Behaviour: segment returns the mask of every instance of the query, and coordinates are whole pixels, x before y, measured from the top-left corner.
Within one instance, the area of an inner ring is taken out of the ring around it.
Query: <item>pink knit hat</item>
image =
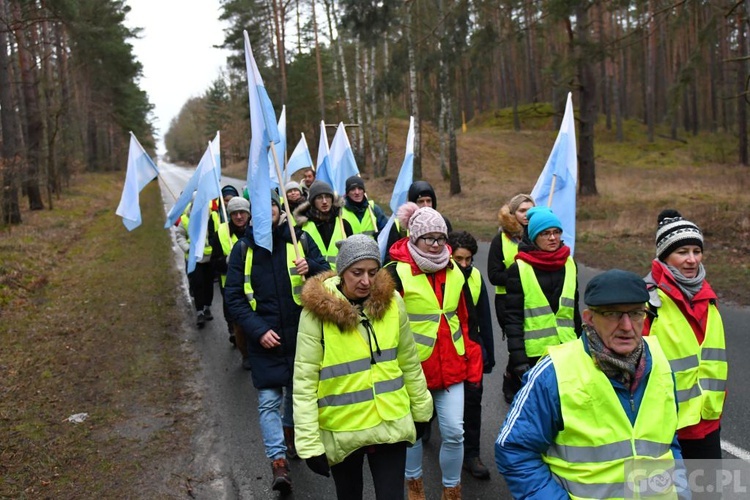
[[[429,233],[441,233],[447,237],[447,226],[442,215],[431,207],[420,207],[412,202],[408,202],[399,208],[397,216],[402,226],[408,227],[412,243],[416,243],[417,239],[422,236]]]

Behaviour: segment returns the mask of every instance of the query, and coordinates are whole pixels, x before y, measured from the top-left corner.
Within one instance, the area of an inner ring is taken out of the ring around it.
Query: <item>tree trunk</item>
[[[388,161],[388,129],[391,104],[391,98],[388,87],[385,88],[383,99],[382,132],[380,142],[379,165],[377,169],[374,169],[374,176],[381,177],[385,175],[387,171]],[[384,67],[388,65],[389,57],[389,43],[387,33],[384,33],[383,50]]]
[[[287,93],[286,62],[285,64],[285,31],[284,27],[286,23],[286,9],[284,0],[273,0],[272,5],[273,9],[272,13],[276,38],[276,46],[278,54],[278,61],[280,73],[281,103],[286,103]]]
[[[365,110],[366,108],[362,94],[363,90],[362,86],[364,78],[364,70],[362,62],[361,49],[361,42],[358,36],[355,45],[355,57],[356,61],[355,76],[355,97],[359,118],[359,132],[358,136],[360,144],[360,153],[363,159],[363,165],[364,167],[365,151],[365,129],[368,125]]]
[[[323,82],[323,78],[321,56],[318,36],[318,32],[315,9],[315,0],[311,0],[313,28],[314,35],[318,83],[319,108],[320,110],[321,118],[325,123],[325,102]]]
[[[346,62],[340,33],[336,38],[336,47],[338,54],[341,71],[341,78],[346,102],[347,116],[349,123],[357,123],[361,121],[361,116],[358,120],[355,114],[355,108],[351,95]],[[356,129],[357,140],[353,141],[353,150],[358,164],[364,165],[365,160],[364,151],[364,131],[361,123]],[[335,1],[332,5],[332,14],[334,25],[338,25],[336,6]]]
[[[596,185],[594,151],[594,128],[597,116],[597,109],[596,84],[591,56],[585,52],[589,42],[589,33],[590,25],[588,17],[588,8],[579,4],[576,8],[576,29],[579,47],[578,60],[578,67],[580,83],[579,132],[579,149],[578,153],[579,171],[579,194],[584,195],[598,195]]]
[[[648,141],[654,142],[655,129],[656,97],[655,91],[656,79],[656,55],[657,48],[656,29],[657,25],[654,15],[654,0],[649,0],[648,5],[648,9],[650,22],[647,27],[646,33],[647,41],[647,55],[645,68],[647,73],[646,92],[646,118]]]
[[[9,225],[22,223],[22,219],[20,209],[18,191],[19,182],[18,175],[19,156],[16,141],[16,136],[18,127],[17,116],[14,112],[12,85],[10,78],[10,61],[7,50],[8,42],[7,31],[0,29],[0,126],[2,133],[2,148],[0,162],[0,171],[2,171],[2,222]],[[0,14],[5,14],[5,0],[0,0]]]
[[[29,202],[29,209],[34,210],[44,209],[40,187],[40,162],[43,128],[37,90],[38,84],[33,58],[27,42],[25,29],[21,27],[24,23],[19,22],[15,31],[22,83],[23,94],[26,107],[26,137],[27,141],[26,146],[27,173],[23,183]],[[15,20],[21,21],[20,5],[15,1],[12,5]]]
[[[740,57],[738,62],[737,79],[738,96],[737,101],[737,114],[738,126],[739,148],[739,162],[746,167],[749,163],[748,154],[747,122],[747,106],[746,102],[747,96],[747,86],[746,82],[747,76],[746,61],[747,53],[745,27],[745,16],[741,13],[737,15],[738,45],[740,53]]]
[[[535,61],[534,48],[533,20],[532,19],[535,1],[533,0],[526,0],[524,4],[525,10],[525,15],[526,27],[525,31],[526,51],[526,60],[528,84],[527,90],[528,94],[527,98],[529,102],[537,102],[537,87],[535,73],[537,65]]]
[[[328,23],[329,42],[332,49],[334,42],[333,28],[333,24],[331,8],[331,1],[327,0],[323,0],[326,13],[327,25]],[[333,65],[333,71],[335,94],[338,101],[338,97],[340,94],[340,88],[339,63],[336,56],[331,57]],[[336,118],[340,120],[340,116]]]
[[[422,178],[421,164],[420,113],[418,81],[416,63],[416,51],[414,43],[414,34],[416,30],[412,10],[417,4],[417,2],[409,2],[406,8],[407,12],[407,29],[406,27],[409,66],[409,96],[410,100],[411,114],[414,118],[414,145],[413,178],[418,179]]]

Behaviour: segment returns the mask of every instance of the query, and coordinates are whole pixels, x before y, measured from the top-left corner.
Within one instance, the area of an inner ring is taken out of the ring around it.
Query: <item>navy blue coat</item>
[[[273,232],[273,253],[256,245],[253,235],[253,228],[249,227],[245,235],[233,248],[229,258],[225,296],[231,317],[242,329],[245,335],[252,367],[253,384],[257,389],[281,387],[291,385],[299,319],[302,307],[294,302],[287,266],[286,244],[292,240],[287,223],[281,223]],[[303,245],[311,276],[331,269],[311,237]],[[244,294],[245,257],[247,248],[253,248],[251,279],[256,305],[255,311],[251,307]],[[274,330],[280,337],[281,346],[270,349],[260,346],[260,338],[269,330]],[[298,240],[302,237],[302,230],[295,228]]]

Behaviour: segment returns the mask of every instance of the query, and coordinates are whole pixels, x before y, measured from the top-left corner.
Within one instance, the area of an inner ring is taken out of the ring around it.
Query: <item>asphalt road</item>
[[[203,431],[195,439],[196,452],[195,461],[201,461],[206,474],[193,480],[193,492],[196,498],[257,499],[277,498],[277,493],[270,491],[271,475],[270,459],[266,459],[258,422],[257,395],[248,372],[240,368],[241,357],[228,341],[227,325],[222,317],[220,296],[217,285],[212,310],[216,318],[201,330],[193,328],[183,332],[184,340],[195,354],[196,384],[203,395],[204,407]],[[750,378],[750,365],[746,361],[750,354],[750,337],[745,334],[750,323],[750,309],[722,305],[729,355],[729,397],[724,417],[722,435],[727,458],[738,457],[750,462],[750,435],[741,416],[750,414],[750,388],[742,383]],[[484,380],[481,452],[481,458],[491,471],[491,480],[481,481],[463,473],[463,499],[502,499],[511,498],[504,481],[494,466],[494,442],[508,409],[501,394],[502,371],[507,361],[507,351],[496,326],[495,349],[496,367]],[[334,480],[313,474],[301,460],[291,460],[291,472],[294,489],[290,499],[335,499]],[[427,499],[439,498],[441,491],[438,454],[440,441],[437,425],[433,425],[433,438],[425,447],[424,476]],[[192,173],[192,169],[184,169],[161,163],[161,184],[166,181],[174,195],[178,195]],[[481,243],[474,264],[485,274],[489,243]],[[579,265],[579,281],[581,296],[587,282],[598,271]],[[365,499],[375,499],[368,470],[365,470]],[[166,212],[174,202],[172,194],[164,187],[162,191]],[[175,245],[175,265],[184,270],[183,256]],[[245,180],[224,178],[222,184],[231,183],[240,190]],[[185,300],[189,301],[185,279],[183,286]],[[485,279],[489,291],[494,290]],[[710,259],[707,266],[710,277]],[[191,317],[187,324],[194,324]]]

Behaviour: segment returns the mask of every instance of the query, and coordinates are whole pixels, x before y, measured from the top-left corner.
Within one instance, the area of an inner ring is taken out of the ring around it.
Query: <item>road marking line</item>
[[[750,452],[744,449],[734,445],[727,441],[721,439],[720,443],[723,450],[747,462],[750,462]]]

